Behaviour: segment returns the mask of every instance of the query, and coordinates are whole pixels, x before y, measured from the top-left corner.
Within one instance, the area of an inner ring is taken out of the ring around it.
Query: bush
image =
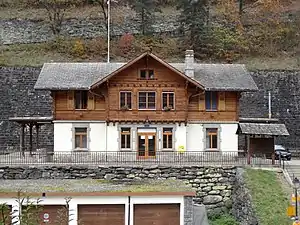
[[[129,33],[122,35],[119,41],[119,48],[122,54],[126,54],[132,50],[134,40],[134,36],[131,34],[127,34]]]
[[[85,54],[85,50],[84,43],[80,40],[76,40],[73,46],[72,53],[73,56],[78,57],[83,57]]]
[[[216,217],[210,219],[210,225],[238,225],[238,223],[233,216],[232,216],[228,214],[223,214],[223,215]]]
[[[90,53],[94,55],[99,55],[106,54],[107,50],[107,42],[104,38],[100,37],[97,37],[88,42],[86,49],[87,53]]]

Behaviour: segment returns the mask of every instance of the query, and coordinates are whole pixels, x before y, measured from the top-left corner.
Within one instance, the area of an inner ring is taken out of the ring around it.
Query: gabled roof
[[[254,135],[254,134],[259,135],[263,135],[282,136],[288,136],[289,134],[284,124],[280,124],[272,123],[271,124],[265,123],[239,123],[238,133],[239,131],[241,134],[245,134]]]
[[[151,53],[145,53],[127,63],[45,63],[43,66],[34,88],[36,89],[49,90],[66,90],[75,89],[88,90],[104,82],[112,76],[136,62],[145,56],[148,55],[155,59],[179,75],[198,86],[202,87],[206,90],[233,91],[254,91],[258,90],[256,85],[250,74],[242,64],[203,64],[195,63],[194,66],[195,70],[194,74],[194,78],[185,75],[185,63],[167,63]]]
[[[151,53],[146,52],[142,54],[129,62],[125,64],[116,70],[105,77],[102,77],[91,86],[91,88],[93,88],[101,84],[112,77],[120,72],[125,69],[129,67],[141,59],[149,56],[151,57],[171,70],[179,75],[183,77],[192,83],[204,89],[204,87],[196,80],[186,75],[185,75],[184,71],[181,71],[175,68],[170,64],[164,61],[155,55]]]

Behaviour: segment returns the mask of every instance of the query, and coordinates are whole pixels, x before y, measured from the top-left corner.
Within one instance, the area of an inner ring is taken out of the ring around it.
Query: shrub
[[[78,57],[83,57],[85,54],[85,50],[84,43],[80,40],[76,40],[73,46],[72,53],[73,56]]]
[[[238,223],[233,216],[232,216],[228,214],[223,214],[225,215],[221,215],[210,219],[210,225],[238,225]]]
[[[127,33],[127,34],[122,35],[119,41],[119,48],[122,54],[125,54],[131,51],[133,46],[134,38],[135,37],[131,34]]]
[[[97,37],[88,42],[86,49],[87,52],[95,55],[99,55],[106,54],[107,50],[107,42],[104,38],[100,37]]]

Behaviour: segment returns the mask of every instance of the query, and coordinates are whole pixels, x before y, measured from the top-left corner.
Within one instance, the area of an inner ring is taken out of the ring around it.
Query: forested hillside
[[[299,52],[300,2],[295,0],[157,0],[111,0],[111,26],[121,26],[125,22],[131,20],[137,23],[136,31],[128,29],[122,33],[114,33],[116,29],[112,29],[111,52],[112,60],[127,60],[149,49],[168,60],[177,61],[183,57],[184,50],[190,48],[195,50],[197,59],[203,61],[226,62],[243,62],[255,68],[298,68],[300,64]],[[48,41],[43,41],[36,43],[1,45],[0,63],[4,65],[39,65],[46,61],[100,61],[105,59],[107,52],[107,40],[106,36],[107,24],[107,0],[0,0],[0,17],[1,21],[16,20],[21,21],[28,20],[46,24],[49,28],[49,33],[55,37]],[[83,36],[78,37],[62,35],[64,29],[63,24],[73,19],[92,21],[97,20],[105,28],[102,35],[87,38]],[[161,21],[167,22],[171,18],[175,28],[171,32],[161,25]]]

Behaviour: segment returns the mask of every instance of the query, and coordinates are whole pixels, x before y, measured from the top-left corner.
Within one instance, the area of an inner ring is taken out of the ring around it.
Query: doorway
[[[138,133],[138,155],[136,155],[140,158],[154,158],[156,155],[156,133]]]

